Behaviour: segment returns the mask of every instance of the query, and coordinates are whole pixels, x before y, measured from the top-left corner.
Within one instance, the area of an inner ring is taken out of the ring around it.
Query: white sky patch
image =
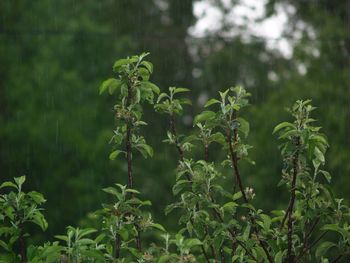
[[[266,0],[240,0],[239,3],[232,7],[230,0],[221,0],[225,7],[232,8],[225,17],[220,9],[213,4],[211,0],[202,0],[194,3],[194,14],[197,19],[196,24],[189,29],[189,34],[194,37],[203,37],[214,34],[220,30],[224,24],[230,24],[232,29],[227,32],[223,32],[225,37],[234,37],[239,35],[244,39],[251,40],[249,39],[260,38],[266,42],[268,48],[274,50],[279,50],[285,57],[289,58],[292,56],[293,48],[293,42],[283,37],[283,33],[288,25],[288,17],[295,12],[293,6],[277,5],[276,14],[264,20]]]

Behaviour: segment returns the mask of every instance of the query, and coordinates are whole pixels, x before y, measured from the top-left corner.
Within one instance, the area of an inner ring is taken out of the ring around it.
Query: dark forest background
[[[99,208],[106,196],[100,189],[116,182],[126,184],[126,166],[121,159],[113,162],[108,159],[111,148],[110,141],[114,124],[112,108],[114,97],[98,96],[98,88],[101,82],[112,75],[111,67],[116,59],[148,51],[154,66],[152,81],[165,91],[170,85],[190,88],[194,107],[186,111],[184,118],[179,120],[180,131],[185,134],[191,130],[191,118],[200,111],[205,99],[217,95],[218,91],[240,83],[253,94],[250,108],[246,113],[252,127],[248,142],[252,145],[251,156],[257,165],[243,164],[244,183],[253,187],[257,194],[256,205],[268,210],[286,201],[287,197],[277,185],[280,177],[281,161],[275,137],[271,135],[273,127],[289,115],[283,110],[297,99],[311,98],[317,107],[316,116],[324,132],[328,135],[331,147],[327,157],[329,170],[333,176],[332,185],[338,196],[343,196],[348,204],[350,197],[350,75],[350,1],[314,0],[269,0],[266,4],[266,18],[275,14],[280,6],[293,6],[295,11],[290,17],[283,36],[294,44],[291,58],[284,56],[280,51],[269,49],[265,38],[245,38],[239,34],[228,38],[226,32],[236,29],[234,23],[223,23],[221,28],[202,37],[193,37],[187,32],[197,22],[192,10],[195,0],[105,0],[101,1],[89,0],[32,1],[4,0],[0,3],[0,169],[1,181],[22,175],[28,176],[26,188],[41,191],[47,199],[45,214],[49,223],[49,228],[44,235],[49,236],[63,232],[66,225],[85,224],[89,212]],[[136,157],[135,179],[137,188],[153,203],[151,210],[156,220],[171,229],[176,228],[176,219],[165,217],[163,210],[174,199],[171,192],[177,160],[175,150],[161,142],[165,135],[168,120],[147,108],[146,119],[150,123],[145,132],[149,142],[156,149],[152,161]],[[229,8],[218,1],[210,1],[225,14],[240,1],[232,1]],[[313,33],[299,28],[301,20]],[[214,147],[212,156],[221,155],[220,150]],[[294,39],[294,30],[301,31],[300,37]]]

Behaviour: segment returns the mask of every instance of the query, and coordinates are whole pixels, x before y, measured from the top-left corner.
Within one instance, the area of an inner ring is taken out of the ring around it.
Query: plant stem
[[[302,257],[306,252],[311,250],[328,232],[328,230],[324,232],[314,241],[313,241],[311,245],[310,245],[300,252],[301,253],[297,256],[296,261],[297,262],[299,262]]]
[[[170,118],[170,128],[173,135],[175,139],[175,144],[179,154],[180,158],[180,159],[182,162],[184,157],[183,150],[178,140],[178,138],[175,124],[175,120],[174,115],[171,115]]]
[[[338,262],[343,256],[344,255],[340,255],[331,262],[333,263]]]
[[[204,245],[201,245],[201,249],[204,256],[206,260],[206,262],[210,263],[210,261],[209,257],[206,252],[205,249]]]
[[[233,244],[234,246],[235,241],[240,245],[253,260],[258,261],[255,257],[250,251],[244,244],[244,243],[235,238],[235,234],[233,229],[229,228],[228,229],[228,230],[231,236]],[[218,211],[214,208],[213,207],[213,211],[216,219],[217,218],[221,223],[224,223],[224,221],[222,217]]]
[[[238,132],[236,127],[233,131],[233,142],[232,139],[232,133],[230,128],[229,127],[226,131],[228,146],[229,144],[229,148],[231,160],[231,164],[233,168],[234,176],[241,192],[245,203],[249,203],[243,188],[243,186],[240,173],[238,166],[238,158],[237,154],[234,150],[232,145],[238,143]],[[259,245],[260,245],[266,254],[269,262],[274,262],[274,261],[267,248],[265,244],[262,240],[259,239],[258,231],[256,227],[255,228],[256,223],[254,218],[249,216],[249,218],[253,226],[253,230],[257,236]],[[235,119],[236,119],[236,111],[233,111],[232,115],[231,116],[231,121]],[[234,192],[235,190],[235,185],[234,187]]]
[[[180,161],[183,161],[184,159],[184,153],[182,148],[179,142],[177,133],[176,128],[174,115],[172,113],[170,116],[170,128],[171,132],[173,135],[175,139],[175,144],[179,155]],[[192,182],[190,175],[187,172],[185,175],[188,181],[191,182]]]
[[[220,251],[221,259],[221,263],[225,263],[225,256],[223,252],[223,250],[221,247]]]
[[[131,136],[131,129],[129,125],[128,125],[127,129],[126,140],[126,146],[127,158],[128,176],[128,188],[133,188],[133,183],[132,166],[132,153]]]
[[[293,221],[293,210],[296,197],[295,191],[296,189],[296,183],[298,172],[298,167],[299,151],[298,147],[300,143],[300,139],[298,136],[296,144],[297,148],[293,156],[293,175],[291,187],[291,196],[289,209],[288,214],[288,230],[287,237],[288,241],[287,250],[287,259],[289,263],[293,263],[294,261],[294,255],[292,254],[293,238],[292,239],[293,231],[293,226],[294,222]]]
[[[238,159],[237,154],[234,150],[233,147],[233,143],[236,144],[238,139],[237,129],[234,129],[233,140],[232,142],[232,133],[230,128],[229,127],[226,131],[227,142],[229,147],[230,154],[231,160],[231,164],[233,168],[233,174],[234,178],[238,184],[240,190],[244,199],[245,203],[248,203],[248,200],[244,191],[242,182],[240,174],[238,167]],[[236,112],[234,111],[231,116],[232,120],[236,119]],[[235,192],[235,187],[236,183],[234,186],[234,190]]]
[[[307,257],[308,251],[307,249],[310,237],[311,237],[312,233],[317,225],[320,219],[320,217],[317,217],[314,223],[309,225],[308,223],[306,226],[305,224],[304,235],[303,246],[301,252],[305,253],[304,254],[304,262],[306,263],[307,261]],[[308,227],[309,226],[309,230],[307,232],[306,230]],[[297,260],[299,257],[298,255]]]
[[[133,188],[133,183],[132,164],[132,146],[131,139],[132,133],[130,124],[128,121],[127,125],[126,142],[127,163],[128,171],[128,188]],[[128,86],[127,92],[128,91],[126,103],[126,107],[129,107],[131,103],[132,97],[132,87],[130,83]]]
[[[140,252],[141,250],[141,234],[139,226],[136,226],[137,232],[136,242],[137,248]]]
[[[115,237],[114,248],[114,256],[115,258],[119,258],[120,254],[120,248],[121,242],[119,233],[118,235],[117,233]]]
[[[204,147],[204,159],[207,163],[209,159],[209,148],[208,144],[205,144]]]
[[[133,182],[132,161],[132,129],[130,122],[133,120],[129,120],[127,123],[126,143],[127,163],[128,171],[127,169],[128,177],[128,188],[133,188]],[[128,84],[127,92],[128,92],[127,96],[126,105],[127,109],[131,104],[132,98],[133,98],[132,89],[133,85],[132,82]],[[137,232],[136,241],[136,245],[139,251],[141,251],[141,235],[139,227],[135,225]],[[129,195],[132,197],[133,195],[134,194]],[[120,245],[119,243],[119,247],[120,249]]]
[[[26,248],[25,241],[23,235],[23,228],[24,227],[20,226],[21,230],[19,231],[21,231],[19,239],[20,245],[21,262],[24,263],[28,262],[27,261]]]

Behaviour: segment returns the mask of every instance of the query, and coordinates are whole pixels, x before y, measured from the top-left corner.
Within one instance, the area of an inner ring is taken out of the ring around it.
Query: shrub
[[[100,93],[108,92],[117,98],[114,108],[116,123],[112,139],[114,146],[109,159],[124,158],[127,165],[127,185],[118,184],[102,189],[114,199],[94,213],[101,227],[97,229],[90,228],[82,229],[69,226],[66,235],[56,235],[57,241],[39,246],[26,244],[26,225],[35,224],[45,231],[47,225],[40,206],[46,201],[39,192],[22,192],[25,177],[14,178],[15,183],[5,181],[0,187],[2,191],[0,198],[0,230],[1,262],[194,262],[336,262],[344,259],[350,250],[349,208],[343,204],[342,199],[335,198],[329,187],[331,176],[324,168],[326,151],[329,146],[326,137],[310,116],[314,108],[309,100],[297,102],[288,110],[294,119],[290,122],[281,122],[272,132],[278,135],[283,164],[279,186],[284,186],[291,196],[285,210],[274,210],[268,213],[253,206],[253,200],[256,196],[253,189],[244,185],[244,177],[240,171],[240,162],[245,161],[254,164],[248,154],[250,147],[246,142],[249,132],[249,122],[243,118],[241,109],[249,105],[249,93],[239,85],[219,93],[219,99],[211,99],[205,104],[206,109],[194,118],[194,134],[187,136],[178,134],[175,119],[183,113],[183,107],[192,103],[181,96],[190,90],[184,88],[170,87],[168,93],[160,93],[160,89],[149,80],[153,70],[153,64],[145,59],[148,53],[115,61],[113,68],[116,77],[104,81],[100,87]],[[140,193],[133,188],[135,177],[133,171],[135,154],[140,154],[145,158],[153,157],[153,150],[142,134],[142,127],[148,124],[143,119],[143,104],[154,104],[155,112],[168,115],[169,127],[165,141],[178,151],[178,162],[173,193],[177,198],[177,202],[167,205],[166,215],[177,209],[179,217],[179,231],[170,235],[161,224],[155,223],[145,207],[151,205],[150,201],[140,199]],[[227,154],[227,158],[220,163],[211,161],[210,148],[212,143],[218,143]],[[194,146],[203,148],[203,160],[192,159]],[[153,242],[149,244],[142,238],[146,230],[153,238]]]

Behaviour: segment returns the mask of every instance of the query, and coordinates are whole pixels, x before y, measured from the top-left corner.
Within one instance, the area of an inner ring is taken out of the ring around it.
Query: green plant
[[[250,129],[249,122],[243,118],[245,107],[249,106],[249,93],[239,85],[219,93],[219,99],[210,99],[204,107],[213,109],[203,111],[194,118],[193,124],[197,131],[187,136],[178,133],[176,117],[181,116],[185,105],[191,105],[190,100],[180,97],[190,90],[171,86],[168,93],[159,93],[159,88],[148,80],[154,68],[145,58],[148,53],[116,61],[113,68],[117,76],[102,83],[100,93],[108,90],[110,94],[117,97],[115,108],[116,127],[112,139],[115,147],[110,155],[111,160],[124,155],[127,166],[127,185],[117,184],[102,190],[110,195],[109,202],[102,205],[101,209],[93,213],[99,228],[67,228],[67,234],[55,236],[62,242],[46,243],[42,246],[31,245],[26,247],[23,242],[25,236],[24,223],[33,222],[45,229],[47,224],[38,206],[45,201],[41,194],[34,192],[24,193],[21,188],[25,177],[15,178],[16,183],[4,182],[0,188],[10,187],[17,191],[0,195],[1,218],[0,235],[7,239],[0,244],[6,255],[0,259],[27,262],[65,262],[69,263],[86,262],[244,262],[294,263],[299,262],[338,262],[350,253],[349,209],[342,200],[335,198],[329,186],[331,175],[324,169],[326,152],[329,145],[325,136],[310,115],[314,109],[310,100],[298,101],[289,109],[294,121],[279,123],[273,131],[281,142],[280,149],[283,160],[282,176],[279,186],[285,186],[290,196],[286,209],[266,212],[254,206],[256,195],[251,187],[245,185],[245,178],[240,169],[241,160],[254,165],[254,161],[249,158],[250,145],[246,143]],[[145,102],[153,104],[155,94],[159,96],[154,107],[157,112],[169,115],[169,128],[164,142],[174,146],[179,154],[173,193],[177,198],[176,202],[168,205],[165,210],[166,215],[178,216],[180,229],[175,234],[169,234],[163,226],[154,222],[152,216],[144,209],[152,203],[142,200],[138,191],[134,189],[133,156],[138,152],[146,158],[153,156],[153,150],[141,134],[141,127],[148,124],[142,120],[143,111],[142,106]],[[211,155],[212,142],[220,145],[227,158],[220,161]],[[195,160],[194,148],[202,150],[203,159]],[[171,212],[175,209],[180,211],[175,215]],[[19,242],[19,250],[13,245]],[[147,240],[142,237],[147,231]]]
[[[12,189],[9,192],[0,194],[0,238],[1,236],[0,245],[6,252],[0,256],[0,260],[4,260],[15,261],[19,255],[13,252],[14,245],[18,244],[20,258],[22,262],[27,262],[27,256],[26,237],[30,234],[26,233],[27,225],[34,224],[39,226],[42,230],[46,230],[47,226],[47,223],[42,213],[42,209],[40,206],[46,201],[40,192],[32,191],[27,193],[22,190],[23,183],[25,182],[25,176],[20,176],[22,177],[14,178],[14,182],[5,182],[0,185],[0,190],[7,188]]]

